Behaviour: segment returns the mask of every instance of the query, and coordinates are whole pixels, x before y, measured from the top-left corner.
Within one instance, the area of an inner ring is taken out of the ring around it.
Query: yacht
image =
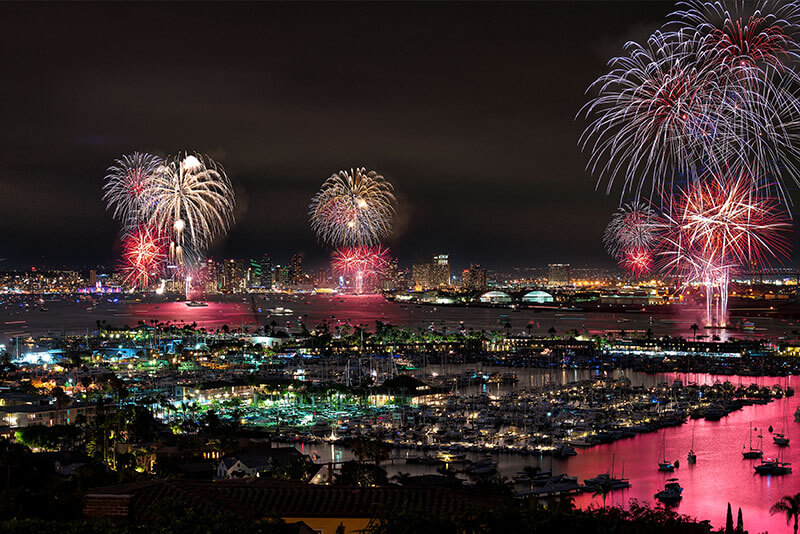
[[[584,484],[586,488],[592,490],[604,486],[614,489],[621,489],[630,488],[631,485],[627,478],[616,478],[607,473],[602,473],[593,478],[584,479]]]
[[[744,459],[757,459],[763,457],[763,452],[761,448],[761,441],[764,437],[760,434],[758,435],[759,441],[759,448],[754,449],[752,445],[752,432],[753,428],[751,424],[750,430],[749,449],[745,449],[741,452]]]
[[[786,462],[782,462],[776,459],[769,459],[763,460],[763,458],[761,464],[754,467],[757,474],[764,475],[783,475],[790,474],[792,471],[791,464]]]
[[[697,456],[693,449],[694,449],[694,426],[692,429],[692,442],[690,450],[687,457],[688,464],[691,465],[695,464],[697,460]]]
[[[790,438],[782,433],[776,433],[773,437],[773,441],[776,445],[781,446],[788,446],[790,442]]]
[[[781,447],[788,446],[790,443],[790,439],[788,433],[788,425],[785,416],[782,423],[781,432],[773,434],[773,442],[777,445]]]
[[[682,499],[682,493],[683,489],[679,484],[677,478],[667,479],[664,489],[654,495],[656,499],[664,503],[674,503]]]
[[[186,306],[191,307],[207,307],[209,303],[205,302],[192,300],[193,301],[190,301],[186,302]]]
[[[679,463],[677,460],[673,463],[666,460],[665,449],[666,451],[665,443],[666,433],[662,433],[661,454],[660,452],[661,459],[658,463],[658,470],[665,472],[670,472],[674,471],[674,469],[679,467]]]
[[[553,453],[556,458],[564,458],[577,455],[575,448],[565,443],[561,443],[561,444],[557,446]]]

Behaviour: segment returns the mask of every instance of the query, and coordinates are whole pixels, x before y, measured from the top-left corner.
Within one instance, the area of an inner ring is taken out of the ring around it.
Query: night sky
[[[339,169],[361,166],[377,170],[394,183],[400,201],[395,234],[387,243],[405,266],[418,257],[448,251],[457,268],[472,261],[497,269],[565,261],[580,265],[611,265],[601,246],[602,231],[619,200],[619,189],[610,196],[596,189],[576,142],[585,121],[574,119],[585,99],[584,91],[628,39],[642,39],[662,23],[672,3],[590,3],[468,4],[135,4],[0,4],[1,105],[0,152],[0,256],[11,266],[111,263],[117,250],[117,226],[101,199],[102,178],[115,157],[138,150],[164,155],[187,149],[206,153],[223,164],[236,188],[239,208],[235,228],[210,251],[214,257],[259,257],[268,252],[279,262],[301,249],[313,266],[326,256],[307,223],[307,203],[326,177]]]

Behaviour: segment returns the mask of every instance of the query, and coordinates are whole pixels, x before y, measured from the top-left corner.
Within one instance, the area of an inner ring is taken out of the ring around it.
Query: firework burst
[[[798,33],[800,10],[795,2],[779,2],[770,0],[755,2],[736,2],[687,0],[678,4],[679,8],[670,16],[670,24],[690,33],[694,32],[700,44],[699,60],[710,62],[714,67],[733,75],[736,80],[761,75],[758,71],[765,72],[771,70],[794,75],[791,69],[786,69],[786,64],[798,58],[798,47],[795,37]]]
[[[113,216],[121,221],[123,236],[135,230],[142,221],[145,208],[149,180],[162,162],[158,157],[143,153],[135,152],[131,155],[126,155],[116,161],[114,165],[108,168],[105,179],[103,200],[107,202],[107,209],[113,210]]]
[[[353,279],[356,293],[362,293],[372,285],[381,276],[386,272],[389,264],[389,250],[382,246],[358,246],[356,247],[344,247],[336,250],[332,257],[332,266],[335,274]]]
[[[725,324],[727,305],[728,284],[732,273],[739,269],[764,268],[773,260],[786,258],[790,252],[786,234],[791,227],[790,220],[780,201],[768,193],[766,188],[746,169],[741,168],[709,173],[701,179],[678,191],[665,213],[660,253],[665,271],[681,275],[687,283],[700,283],[706,287],[707,319],[709,324]],[[719,295],[716,305],[711,302],[715,288]],[[712,314],[712,309],[716,309],[716,319]]]
[[[121,264],[121,270],[124,276],[125,283],[132,287],[145,289],[163,273],[166,259],[166,241],[159,233],[145,226],[139,226],[122,239],[123,250]]]
[[[235,203],[233,188],[223,169],[207,156],[186,153],[169,159],[157,168],[148,183],[147,192],[147,218],[150,224],[164,234],[171,236],[169,248],[169,259],[179,265],[191,263],[201,257],[211,240],[227,231],[232,223]]]
[[[646,182],[652,179],[652,190],[658,190],[671,183],[674,176],[693,174],[701,164],[709,146],[718,138],[732,139],[729,117],[735,112],[735,102],[724,97],[725,89],[715,71],[689,61],[695,52],[691,41],[683,42],[678,34],[664,34],[657,31],[643,46],[630,41],[626,46],[627,55],[610,60],[611,71],[597,80],[590,89],[599,92],[582,110],[591,120],[580,140],[581,147],[590,152],[589,167],[601,179],[607,179],[609,193],[616,178],[623,179],[623,194],[631,193],[638,199]]]
[[[348,171],[342,171],[329,177],[323,184],[320,190],[313,198],[309,207],[310,222],[319,239],[334,247],[355,247],[375,245],[390,233],[395,211],[394,207],[396,202],[391,184],[375,171],[367,172],[364,167]]]
[[[609,254],[631,266],[637,266],[636,271],[641,271],[644,266],[651,263],[642,261],[648,255],[657,237],[659,224],[657,213],[642,201],[624,205],[616,211],[604,234],[604,243]]]

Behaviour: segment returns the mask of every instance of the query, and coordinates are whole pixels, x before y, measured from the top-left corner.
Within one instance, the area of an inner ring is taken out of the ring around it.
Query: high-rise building
[[[297,252],[292,255],[290,266],[289,283],[293,285],[298,285],[304,282],[302,260],[303,256],[301,252]]]
[[[261,280],[262,276],[261,267],[261,263],[256,260],[251,259],[249,262],[249,266],[247,272],[247,287],[250,289],[256,289],[261,287]]]
[[[274,279],[273,267],[272,262],[269,255],[265,254],[262,260],[261,265],[261,280],[260,284],[262,288],[267,289],[271,289],[273,285]]]
[[[464,270],[462,274],[462,286],[468,290],[485,290],[487,287],[487,281],[486,270],[482,268],[479,264],[471,264],[469,268]]]
[[[424,289],[434,288],[450,285],[450,278],[449,257],[445,253],[434,256],[432,263],[418,262],[412,266],[412,275],[414,280],[414,284]]]
[[[274,271],[274,285],[280,289],[284,289],[291,284],[291,269],[289,265],[276,265]]]
[[[249,260],[235,259],[228,259],[223,262],[222,271],[221,290],[226,293],[241,293],[245,292],[247,285],[247,273],[249,266]]]
[[[552,286],[567,285],[571,282],[571,271],[570,264],[548,264],[548,284]]]

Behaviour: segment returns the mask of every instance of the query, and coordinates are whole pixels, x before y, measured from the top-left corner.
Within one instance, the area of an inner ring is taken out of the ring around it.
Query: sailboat
[[[590,489],[595,489],[606,486],[613,490],[614,489],[623,489],[631,487],[629,480],[624,477],[624,462],[623,465],[621,478],[614,478],[614,472],[615,454],[612,457],[612,465],[610,475],[608,472],[600,474],[593,478],[584,479],[584,485]]]
[[[783,450],[779,448],[778,458],[772,458],[762,459],[760,465],[754,466],[754,470],[761,475],[784,475],[792,473],[791,463],[783,461]]]
[[[787,419],[785,413],[783,418],[781,432],[773,434],[773,442],[777,445],[782,447],[790,445],[790,439],[788,435]]]
[[[665,448],[665,444],[666,432],[662,433],[661,455],[660,453],[661,459],[658,463],[658,471],[670,472],[674,471],[675,468],[679,466],[678,462],[673,463],[666,460]]]
[[[742,454],[744,459],[757,459],[763,457],[762,442],[763,437],[760,433],[757,437],[759,438],[759,447],[756,449],[753,448],[752,439],[752,434],[753,428],[751,423],[749,437],[749,449],[743,449]]]
[[[692,428],[692,442],[690,450],[687,458],[688,464],[692,465],[696,463],[697,459],[697,457],[693,449],[694,447],[694,425]]]

